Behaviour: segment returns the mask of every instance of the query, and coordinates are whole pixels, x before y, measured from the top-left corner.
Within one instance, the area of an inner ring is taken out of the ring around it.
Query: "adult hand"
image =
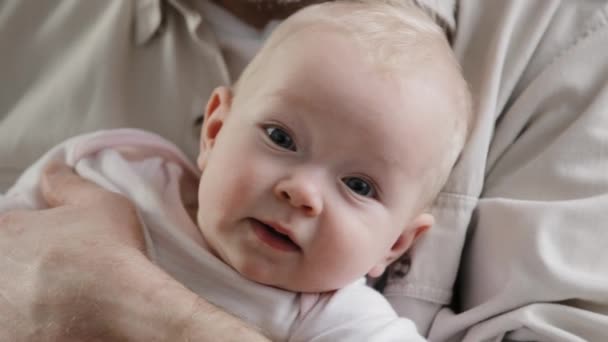
[[[76,175],[66,166],[54,164],[47,169],[42,180],[42,194],[52,208],[39,211],[18,211],[0,215],[0,321],[0,340],[39,341],[125,340],[129,341],[150,340],[158,341],[197,340],[266,340],[252,328],[201,299],[171,278],[147,259],[144,253],[144,239],[135,209],[125,197],[104,190]]]

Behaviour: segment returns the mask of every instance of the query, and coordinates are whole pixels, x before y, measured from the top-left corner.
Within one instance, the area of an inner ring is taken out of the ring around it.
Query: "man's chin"
[[[242,0],[243,3],[255,4],[261,7],[270,8],[282,6],[286,6],[297,5],[303,6],[313,4],[330,1],[328,0]]]
[[[298,3],[306,0],[242,0],[245,2],[262,4],[275,5],[287,4]]]

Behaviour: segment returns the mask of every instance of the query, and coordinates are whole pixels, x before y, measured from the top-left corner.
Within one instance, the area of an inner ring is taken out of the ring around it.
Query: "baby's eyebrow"
[[[302,108],[305,110],[300,110],[300,115],[307,111],[319,111],[325,109],[312,102],[308,101],[301,96],[296,92],[291,91],[287,89],[280,89],[275,92],[269,95],[269,97],[281,105],[287,107],[293,111],[297,108]],[[294,109],[294,104],[298,105]]]
[[[386,179],[390,179],[399,174],[403,175],[406,177],[417,177],[419,173],[418,168],[414,168],[414,162],[408,163],[407,151],[400,151],[398,156],[385,153],[373,153],[364,157],[369,164],[370,162],[376,171],[376,172]]]
[[[374,169],[375,174],[383,178],[386,178],[390,175],[403,169],[403,165],[400,163],[395,161],[394,158],[389,158],[385,155],[380,154],[378,155],[370,155],[365,157],[366,163],[370,163],[370,169]]]

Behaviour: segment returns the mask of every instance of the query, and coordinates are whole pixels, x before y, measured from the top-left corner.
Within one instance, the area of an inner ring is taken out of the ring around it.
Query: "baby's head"
[[[291,17],[279,26],[233,88],[220,87],[215,90],[208,103],[201,135],[201,152],[197,161],[202,173],[199,191],[198,224],[212,252],[250,280],[293,291],[316,292],[339,288],[366,274],[377,277],[393,261],[403,254],[417,237],[434,223],[426,209],[445,181],[464,144],[470,120],[470,102],[466,84],[441,30],[417,8],[403,5],[390,5],[375,1],[338,1],[310,7]]]

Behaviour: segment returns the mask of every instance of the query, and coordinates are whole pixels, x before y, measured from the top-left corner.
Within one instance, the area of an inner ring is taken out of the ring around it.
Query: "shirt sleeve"
[[[208,97],[218,85],[230,83],[224,60],[210,28],[197,10],[179,5],[190,1],[135,0],[131,1],[18,1],[0,1],[0,79],[4,82],[0,96],[0,192],[6,191],[22,172],[50,148],[73,136],[109,128],[133,127],[156,133],[173,142],[193,160],[198,154],[200,125],[199,120]]]
[[[173,161],[192,174],[198,174],[196,168],[189,162],[187,157],[174,145],[156,134],[134,129],[117,129],[101,131],[80,135],[67,140],[50,149],[24,171],[2,197],[2,204],[0,210],[7,211],[13,209],[42,209],[47,207],[40,192],[40,180],[45,166],[52,162],[61,162],[75,169],[82,176],[95,182],[97,179],[91,178],[93,173],[82,168],[81,161],[88,157],[92,157],[103,150],[114,150],[122,155],[126,160],[131,159],[136,160],[153,156]],[[102,177],[98,177],[97,184],[111,191],[120,192],[110,184],[105,184]]]
[[[413,322],[405,318],[399,318],[390,305],[381,294],[368,287],[362,282],[358,282],[335,292],[321,295],[313,307],[302,315],[300,322],[296,324],[289,340],[294,342],[307,341],[321,342],[352,341],[426,341],[418,333]]]

